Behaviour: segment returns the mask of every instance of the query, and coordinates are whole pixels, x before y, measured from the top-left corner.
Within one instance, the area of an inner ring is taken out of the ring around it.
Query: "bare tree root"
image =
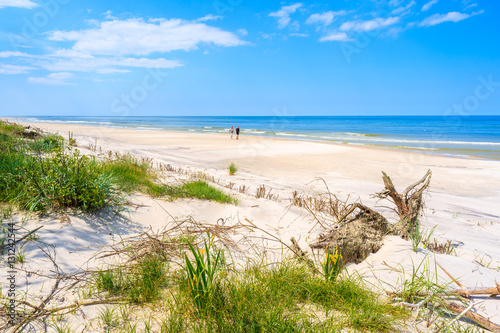
[[[337,248],[340,252],[343,258],[343,262],[347,263],[351,262],[358,263],[362,262],[369,254],[377,252],[383,244],[383,238],[392,227],[382,215],[359,203],[354,203],[350,212],[358,212],[354,217],[340,221],[341,223],[335,227],[320,235],[316,241],[309,246],[313,249],[325,249],[326,247]]]
[[[423,204],[423,193],[429,186],[432,174],[431,170],[428,170],[426,174],[418,181],[408,186],[401,194],[397,192],[390,177],[384,172],[382,172],[385,189],[381,192],[375,194],[374,197],[381,199],[385,199],[390,198],[396,207],[396,211],[398,214],[401,222],[395,226],[395,233],[399,235],[404,239],[409,239],[409,233],[414,232],[419,228],[418,218]]]

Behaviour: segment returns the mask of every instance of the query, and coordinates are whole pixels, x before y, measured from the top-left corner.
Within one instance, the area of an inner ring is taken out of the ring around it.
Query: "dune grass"
[[[95,285],[97,289],[102,292],[104,291],[113,296],[123,296],[135,303],[140,303],[149,302],[158,298],[162,287],[164,287],[167,281],[167,266],[163,257],[155,255],[148,255],[143,258],[136,264],[126,268],[119,267],[113,270],[102,270],[98,272],[95,278]]]
[[[131,192],[138,191],[146,193],[156,197],[166,194],[166,187],[158,183],[159,175],[152,166],[150,161],[146,159],[142,159],[126,154],[122,155],[116,154],[113,158],[106,160],[102,165],[102,172],[112,177],[119,190],[126,192]]]
[[[220,190],[210,185],[206,181],[200,180],[193,181],[187,182],[181,185],[171,186],[167,186],[166,191],[166,195],[173,199],[182,198],[195,198],[203,200],[209,200],[214,201],[225,204],[238,204],[238,200],[232,196],[227,194]]]
[[[186,268],[187,274],[183,275],[179,283],[179,297],[191,298],[192,305],[191,320],[197,328],[194,332],[329,332],[349,328],[359,331],[390,332],[394,330],[396,323],[407,316],[404,309],[392,305],[364,287],[358,277],[344,275],[334,281],[312,271],[307,264],[294,260],[286,260],[270,265],[253,266],[243,271],[227,272],[218,260],[221,256],[221,250],[205,243],[204,251],[191,246],[195,260],[192,264],[186,256]],[[186,310],[186,304],[181,301],[182,307],[177,308],[178,314]],[[197,285],[201,283],[210,286],[210,293]],[[193,271],[198,272],[198,277]]]
[[[178,270],[165,270],[162,278],[156,281],[155,297],[134,297],[144,285],[142,272],[138,274],[139,278],[132,278],[122,269],[121,277],[108,271],[98,272],[99,290],[114,295],[126,295],[131,302],[139,303],[150,302],[150,306],[155,309],[155,316],[163,319],[156,331],[163,332],[328,332],[344,331],[365,332],[392,332],[403,326],[408,314],[402,307],[391,304],[366,288],[358,277],[343,275],[334,281],[327,280],[320,274],[314,274],[306,264],[289,258],[271,265],[255,265],[243,270],[230,270],[220,261],[209,270],[207,266],[207,258],[221,252],[214,248],[209,251],[193,248],[198,254],[198,258],[190,256],[185,267]],[[128,321],[121,323],[123,327],[133,325]],[[146,273],[151,277],[157,276],[154,271]],[[131,271],[139,272],[141,270],[134,267]],[[192,271],[194,275],[189,275],[190,267]],[[127,281],[117,285],[117,281]]]

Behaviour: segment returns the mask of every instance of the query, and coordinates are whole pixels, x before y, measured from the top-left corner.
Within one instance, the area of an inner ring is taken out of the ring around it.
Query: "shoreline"
[[[500,161],[499,151],[475,148],[453,148],[453,145],[460,144],[463,142],[457,141],[429,141],[429,139],[415,140],[405,139],[399,143],[397,139],[386,141],[396,144],[386,144],[374,142],[370,142],[370,137],[387,136],[383,134],[376,135],[359,133],[337,133],[340,134],[349,134],[362,139],[344,138],[328,138],[320,136],[315,136],[311,134],[292,133],[276,133],[268,132],[267,135],[261,133],[266,133],[267,129],[243,129],[242,136],[251,137],[257,137],[265,139],[301,141],[337,145],[347,145],[355,147],[364,147],[423,154],[427,155],[447,157],[495,161]],[[183,129],[172,127],[147,127],[151,124],[139,124],[128,126],[124,126],[108,124],[94,124],[87,121],[75,122],[61,120],[47,121],[25,120],[30,117],[4,117],[3,119],[17,122],[38,124],[39,127],[47,125],[89,126],[93,127],[109,129],[117,129],[141,131],[153,131],[195,134],[226,135],[220,131],[219,127],[209,127],[219,130],[215,131],[200,129]],[[483,145],[489,143],[469,141],[464,141],[463,143]],[[412,147],[411,143],[422,145],[426,147]],[[438,147],[444,144],[449,144],[445,147]],[[368,141],[366,142],[358,142],[355,140]],[[403,143],[410,142],[408,146]],[[322,131],[316,134],[321,135]],[[110,117],[102,117],[106,119]]]
[[[338,146],[342,147],[346,146],[356,148],[361,148],[388,151],[400,152],[412,154],[421,154],[427,156],[437,156],[445,158],[474,160],[485,161],[500,161],[500,158],[492,158],[468,155],[443,154],[436,152],[442,149],[438,148],[434,152],[426,151],[420,148],[404,147],[395,147],[387,145],[367,144],[351,142],[335,142],[328,140],[316,140],[308,138],[282,137],[275,137],[242,132],[241,137],[257,138],[255,140],[269,140],[313,143]],[[228,137],[230,134],[190,131],[182,131],[170,129],[156,128],[139,128],[115,126],[99,125],[59,122],[37,122],[21,120],[17,117],[2,117],[8,121],[16,122],[41,128],[45,126],[48,128],[64,126],[81,126],[106,130],[127,130],[141,132],[163,132],[184,135],[192,135],[190,134],[223,137]]]
[[[24,125],[29,125],[58,133],[66,139],[70,130],[75,136],[85,137],[88,142],[95,144],[95,140],[105,148],[119,146],[122,151],[129,151],[138,155],[146,155],[167,163],[218,170],[225,169],[229,162],[234,161],[250,174],[257,175],[263,178],[286,178],[285,183],[290,181],[299,187],[318,177],[322,177],[327,180],[341,178],[346,186],[348,181],[367,182],[374,186],[380,184],[380,171],[385,171],[405,183],[424,173],[430,168],[435,172],[434,188],[446,193],[452,189],[455,194],[481,196],[500,194],[500,162],[495,160],[455,157],[404,151],[382,147],[376,147],[346,144],[327,143],[292,139],[242,135],[239,140],[230,140],[229,135],[223,134],[171,131],[125,129],[87,125],[23,122]],[[485,174],[489,176],[488,180],[480,181]],[[460,172],[475,169],[479,172]],[[485,186],[481,190],[474,183]]]

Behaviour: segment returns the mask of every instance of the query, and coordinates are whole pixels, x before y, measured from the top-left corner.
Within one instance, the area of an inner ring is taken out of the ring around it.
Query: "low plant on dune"
[[[323,272],[324,276],[327,281],[335,281],[342,269],[342,256],[340,252],[337,247],[332,252],[327,245],[325,253],[325,260],[322,264]]]
[[[238,167],[235,162],[231,162],[228,166],[229,175],[233,176],[234,175],[235,175],[238,170]]]
[[[78,149],[70,153],[65,153],[61,150],[57,150],[48,157],[24,155],[19,155],[8,160],[3,168],[10,168],[9,173],[5,172],[1,186],[10,188],[4,192],[8,196],[2,199],[11,200],[18,204],[20,208],[32,211],[45,212],[50,209],[64,208],[69,207],[79,208],[85,211],[92,211],[106,207],[114,197],[113,184],[113,179],[103,173],[100,165],[94,158],[79,154]]]
[[[167,266],[165,262],[165,257],[150,254],[145,256],[135,263],[126,267],[121,267],[111,270],[102,270],[98,271],[95,277],[95,287],[100,291],[104,291],[112,295],[119,296],[123,296],[131,302],[138,303],[150,302],[158,298],[161,290],[167,282]]]
[[[217,279],[218,279],[218,275],[224,264],[224,257],[221,249],[217,249],[213,243],[213,236],[207,231],[207,239],[204,240],[204,248],[199,248],[197,245],[193,246],[191,242],[188,243],[193,259],[193,263],[185,254],[185,259],[186,269],[189,286],[194,301],[199,311],[205,311],[213,298],[219,287]]]
[[[203,200],[208,200],[215,201],[220,203],[229,204],[238,204],[238,200],[232,196],[227,194],[213,186],[209,185],[206,181],[201,180],[197,180],[184,183],[180,185],[166,186],[165,191],[166,195],[173,199],[182,198],[195,198]]]

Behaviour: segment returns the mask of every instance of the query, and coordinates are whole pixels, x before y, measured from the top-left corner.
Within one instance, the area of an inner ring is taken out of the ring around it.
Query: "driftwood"
[[[494,297],[500,294],[500,286],[497,282],[496,287],[472,289],[468,288],[451,290],[451,291],[435,295],[434,296],[438,297],[439,302],[435,305],[438,307],[442,307],[450,311],[466,317],[472,320],[481,326],[493,332],[500,333],[500,325],[494,323],[477,313],[472,311],[471,307],[466,308],[465,306],[456,303],[443,298],[448,296],[469,297],[472,295],[489,295],[490,297]],[[433,295],[428,292],[422,291],[413,294],[414,296],[423,297],[429,297]],[[401,297],[404,295],[400,292],[394,292],[386,291],[386,294],[391,297]]]
[[[452,312],[461,314],[465,311],[464,316],[472,320],[477,323],[481,326],[491,331],[496,333],[500,333],[500,325],[496,324],[492,322],[488,319],[470,310],[466,311],[468,309],[462,305],[446,300],[442,300],[442,305],[448,310]]]
[[[429,186],[432,174],[431,170],[428,171],[421,179],[407,187],[402,193],[398,193],[390,177],[384,172],[382,172],[385,187],[384,191],[375,194],[374,197],[381,199],[385,199],[390,198],[396,207],[395,211],[398,213],[401,223],[396,226],[396,233],[400,235],[403,239],[408,239],[408,233],[416,231],[419,227],[418,220],[418,216],[422,207],[423,201],[422,197],[424,192]]]
[[[478,288],[464,288],[451,290],[437,295],[443,295],[456,296],[456,295],[464,297],[469,297],[473,295],[487,295],[491,297],[500,296],[500,284],[497,283],[496,287]],[[388,296],[393,297],[400,297],[404,295],[400,292],[397,292],[385,291]],[[425,297],[429,295],[429,292],[421,291],[416,293],[411,294],[420,297]]]

